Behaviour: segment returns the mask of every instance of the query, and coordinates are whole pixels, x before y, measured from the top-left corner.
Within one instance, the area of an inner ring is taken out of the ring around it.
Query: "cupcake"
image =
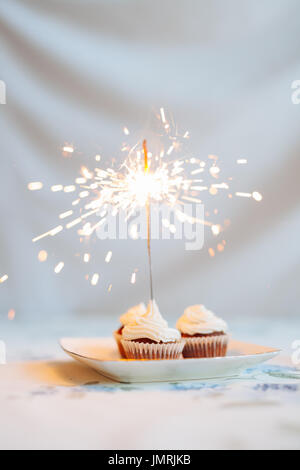
[[[177,322],[176,326],[185,342],[183,353],[184,358],[198,358],[221,357],[226,356],[229,340],[227,323],[216,316],[202,305],[196,305],[187,308],[184,313],[184,314]]]
[[[125,353],[123,347],[121,343],[122,335],[122,333],[124,326],[131,322],[134,322],[136,317],[142,315],[146,313],[147,309],[144,303],[140,303],[140,304],[130,308],[127,312],[120,317],[120,322],[121,326],[118,330],[114,332],[114,337],[118,346],[119,351],[122,357],[125,358]]]
[[[162,317],[155,301],[151,301],[147,309],[146,313],[140,316],[137,315],[133,321],[124,326],[122,333],[122,337],[121,342],[127,359],[135,359],[139,360],[144,359],[156,360],[163,359],[177,359],[181,357],[182,352],[184,345],[184,340],[181,339],[179,332],[175,329],[168,327],[168,324]]]

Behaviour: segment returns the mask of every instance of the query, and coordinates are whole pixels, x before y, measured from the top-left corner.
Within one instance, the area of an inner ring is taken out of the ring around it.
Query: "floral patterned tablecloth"
[[[0,449],[224,449],[300,449],[300,368],[291,361],[292,347],[296,329],[284,329],[280,324],[270,330],[263,344],[283,347],[284,351],[281,356],[268,363],[246,371],[237,379],[150,384],[118,384],[110,381],[64,355],[57,346],[57,339],[67,333],[74,335],[80,331],[95,333],[95,325],[93,321],[84,323],[84,327],[78,322],[70,328],[64,325],[53,327],[23,325],[18,323],[2,326],[2,338],[7,344],[7,365],[0,366],[0,406],[1,412]],[[262,342],[263,332],[260,338],[256,331],[237,324],[240,339],[253,340],[256,332],[258,342]],[[111,328],[108,321],[102,328],[101,336]]]

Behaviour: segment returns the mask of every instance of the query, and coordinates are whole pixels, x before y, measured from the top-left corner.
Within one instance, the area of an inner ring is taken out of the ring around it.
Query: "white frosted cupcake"
[[[146,313],[141,316],[136,316],[134,321],[126,325],[123,329],[121,342],[127,359],[150,359],[154,360],[159,359],[177,359],[181,357],[182,351],[184,346],[184,342],[180,337],[179,332],[175,329],[168,327],[168,324],[162,317],[155,301],[149,303]]]
[[[140,316],[146,313],[147,309],[144,303],[140,303],[140,304],[130,308],[127,312],[120,317],[120,322],[121,326],[118,330],[114,332],[114,337],[118,346],[119,351],[122,357],[125,358],[125,353],[123,347],[121,343],[122,336],[122,332],[125,326],[129,323],[134,322],[137,316]]]
[[[197,358],[220,357],[226,356],[229,341],[228,330],[228,326],[225,321],[218,317],[212,312],[207,309],[202,305],[197,305],[186,308],[184,314],[177,322],[176,326],[185,342],[183,353],[184,358]]]

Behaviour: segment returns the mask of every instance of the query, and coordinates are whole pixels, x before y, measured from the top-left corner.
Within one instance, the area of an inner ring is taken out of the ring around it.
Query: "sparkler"
[[[153,283],[152,266],[151,243],[151,196],[149,193],[148,198],[146,203],[147,219],[147,237],[148,257],[149,265],[150,287],[150,294],[151,304],[153,307],[154,296]],[[149,174],[148,153],[146,140],[144,140],[143,145],[145,165],[145,175]]]
[[[223,232],[226,221],[223,226],[215,221],[201,220],[187,215],[180,208],[186,203],[202,203],[202,196],[215,197],[221,192],[228,192],[228,198],[236,197],[251,198],[258,202],[262,201],[262,195],[258,192],[230,192],[232,177],[223,178],[218,157],[210,154],[207,159],[186,156],[184,144],[189,138],[189,132],[184,132],[181,136],[171,121],[167,119],[165,111],[161,107],[159,116],[160,126],[159,136],[164,145],[153,154],[148,151],[146,140],[131,147],[124,143],[121,150],[128,155],[118,169],[97,167],[91,170],[85,167],[81,167],[81,176],[67,186],[56,184],[50,188],[53,193],[60,192],[68,194],[76,194],[71,207],[59,215],[59,225],[34,238],[32,242],[37,242],[46,238],[55,236],[64,230],[76,229],[81,239],[91,237],[106,221],[109,207],[113,208],[113,215],[124,212],[128,221],[140,207],[146,209],[147,219],[147,242],[150,282],[150,298],[154,298],[153,286],[151,240],[151,207],[153,203],[176,207],[176,217],[180,223],[201,224],[210,228],[213,236],[218,237]],[[216,249],[209,247],[209,255],[214,257],[225,249],[225,241],[217,245]],[[41,182],[28,184],[28,190],[35,191],[46,187]],[[100,279],[98,272],[87,277],[95,287]],[[62,150],[71,156],[75,150],[73,146],[65,145]],[[62,260],[53,270],[58,274],[63,270],[64,264]],[[164,221],[164,225],[173,234],[176,230],[175,226]],[[89,263],[91,256],[88,252],[81,257],[85,264]],[[249,162],[245,158],[234,161],[239,165],[245,165]],[[104,261],[110,263],[112,256],[112,252],[108,252]],[[136,227],[132,227],[132,238],[138,238]],[[132,283],[136,283],[136,271],[131,278]],[[125,126],[124,134],[129,137],[130,131]],[[98,164],[101,160],[101,155],[96,155],[95,159]],[[214,215],[218,215],[218,210],[214,210]],[[111,283],[108,290],[112,289]]]

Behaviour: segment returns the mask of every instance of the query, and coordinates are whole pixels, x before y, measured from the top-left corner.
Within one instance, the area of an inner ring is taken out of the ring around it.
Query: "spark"
[[[160,108],[160,112],[162,121],[165,125],[166,124],[166,120],[164,108]]]
[[[62,190],[64,189],[63,185],[54,185],[51,187],[51,191],[54,192],[64,191]]]
[[[219,184],[214,184],[210,187],[217,189],[229,189],[229,187],[227,183],[221,183]]]
[[[211,257],[215,257],[215,250],[213,248],[209,248],[208,252],[209,250],[209,254]]]
[[[82,219],[81,217],[80,217],[76,219],[66,225],[67,230],[68,229],[72,228],[80,223],[81,223]]]
[[[52,237],[56,235],[62,231],[63,230],[63,226],[59,225],[61,226],[58,226],[50,231],[50,236],[52,236]]]
[[[210,171],[211,176],[216,177],[217,177],[220,172],[220,168],[216,166],[212,166],[209,171]]]
[[[62,149],[63,152],[72,154],[73,152],[74,154],[74,147],[70,145],[65,145]]]
[[[66,193],[70,193],[76,191],[76,186],[72,185],[68,185],[70,186],[65,186],[64,188],[64,192]]]
[[[81,170],[83,176],[87,179],[92,179],[93,177],[93,173],[90,172],[86,167],[82,167]]]
[[[61,219],[64,219],[72,215],[73,215],[73,211],[71,210],[66,212],[65,212],[59,215],[60,220]]]
[[[207,191],[208,189],[208,187],[206,186],[191,186],[191,190],[196,191]]]
[[[133,274],[132,272],[131,279],[131,284],[135,284],[136,282],[136,272],[134,272]]]
[[[43,250],[41,250],[38,255],[38,259],[41,263],[46,262],[48,258],[48,254],[47,251]]]
[[[212,185],[209,190],[209,193],[214,196],[218,194],[218,189]]]
[[[89,263],[91,257],[89,253],[85,253],[83,258],[85,263]]]
[[[252,196],[255,201],[260,202],[262,201],[263,197],[259,192],[256,191],[252,193]]]
[[[196,175],[204,172],[204,168],[198,168],[200,169],[193,170],[191,173],[191,175]]]
[[[80,178],[76,178],[75,182],[77,183],[75,184],[82,185],[87,183],[87,179],[83,177],[78,177]]]
[[[34,191],[41,190],[43,187],[43,183],[41,182],[33,182],[28,184],[28,188],[30,191]]]
[[[82,191],[79,195],[80,198],[82,199],[88,197],[90,193],[88,192],[90,191]]]
[[[202,202],[202,201],[196,198],[187,196],[183,196],[182,199],[188,202],[196,203],[197,204],[201,204]]]
[[[168,150],[167,153],[168,156],[172,154],[170,153],[172,153],[174,149],[174,145],[171,145]]]
[[[238,197],[251,198],[252,196],[252,194],[250,193],[241,192],[237,192],[234,194]]]
[[[8,320],[13,321],[15,318],[16,313],[14,309],[10,309],[12,310],[9,310],[8,315]]]
[[[58,274],[63,270],[64,266],[64,262],[61,262],[57,264],[54,270],[55,273]]]
[[[221,229],[220,225],[212,225],[211,229],[213,234],[213,235],[218,236],[220,233]]]
[[[113,286],[111,283],[108,288],[108,292],[111,292]]]
[[[128,136],[130,133],[127,127],[126,128],[125,126],[123,130],[125,135]]]
[[[113,255],[112,251],[109,251],[106,256],[105,261],[106,263],[110,263],[110,262],[112,258],[112,253]]]
[[[95,160],[98,162],[102,161],[101,160],[101,154],[100,156],[99,154],[95,156]]]
[[[46,237],[50,236],[54,236],[56,235],[63,230],[63,226],[59,225],[61,226],[56,227],[53,229],[43,234],[32,239],[33,244],[34,243]]]
[[[8,275],[6,274],[4,275],[0,278],[0,284],[1,284],[7,281],[8,279]]]
[[[98,273],[95,273],[92,277],[91,281],[91,285],[94,286],[96,286],[98,284],[99,280],[100,277]]]

